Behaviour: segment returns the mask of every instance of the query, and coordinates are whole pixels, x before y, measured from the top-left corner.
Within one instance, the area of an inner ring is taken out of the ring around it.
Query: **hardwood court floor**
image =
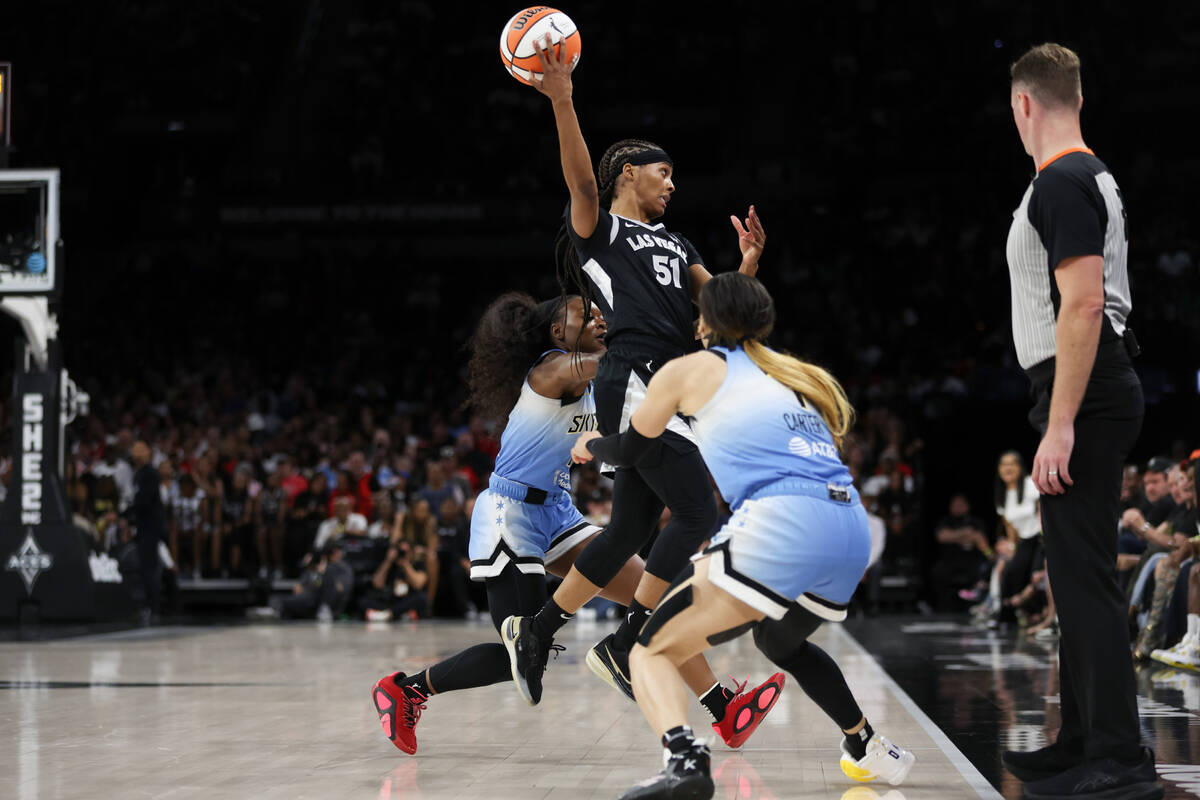
[[[567,651],[549,666],[542,705],[530,709],[509,683],[432,698],[418,728],[420,752],[406,757],[383,738],[368,696],[375,678],[394,669],[412,670],[496,635],[489,622],[290,624],[152,628],[56,641],[0,643],[0,789],[1,798],[391,798],[613,798],[660,768],[660,749],[636,707],[592,675],[582,661],[587,648],[613,625],[577,620],[563,631]],[[715,743],[712,758],[718,798],[842,798],[846,800],[999,797],[969,762],[840,626],[827,626],[814,638],[838,660],[876,729],[917,753],[918,764],[900,789],[853,784],[838,768],[840,732],[791,682],[769,718],[740,753]],[[716,674],[764,678],[770,667],[745,637],[713,651]],[[694,703],[690,722],[698,731],[711,732],[701,707]]]

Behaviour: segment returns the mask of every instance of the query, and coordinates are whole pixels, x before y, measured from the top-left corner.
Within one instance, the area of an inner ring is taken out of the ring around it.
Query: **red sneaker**
[[[778,699],[784,687],[785,677],[783,673],[775,673],[762,684],[751,691],[745,691],[746,682],[735,685],[735,697],[729,700],[723,720],[712,725],[728,747],[735,749],[741,747],[754,732]]]
[[[396,747],[408,754],[415,754],[417,747],[415,728],[428,698],[413,687],[400,687],[395,680],[407,677],[402,671],[380,679],[372,688],[372,699],[380,720],[383,731]]]

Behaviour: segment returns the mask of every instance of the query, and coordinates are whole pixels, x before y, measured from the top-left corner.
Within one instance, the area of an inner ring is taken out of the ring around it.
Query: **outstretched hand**
[[[754,206],[751,205],[744,222],[735,215],[731,215],[730,219],[738,235],[739,248],[742,254],[743,264],[757,264],[765,245],[766,235]]]
[[[540,75],[535,72],[532,76],[532,86],[553,101],[571,98],[573,89],[571,75],[574,65],[573,61],[568,61],[566,51],[561,42],[556,45],[551,41],[551,36],[548,32],[544,39],[533,42],[543,71]]]

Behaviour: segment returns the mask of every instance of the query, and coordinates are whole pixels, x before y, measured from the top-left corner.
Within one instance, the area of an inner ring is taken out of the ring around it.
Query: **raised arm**
[[[738,271],[756,277],[760,257],[765,245],[765,232],[755,208],[752,204],[743,223],[736,215],[731,215],[730,219],[738,235],[738,245],[743,257]],[[698,302],[700,292],[704,285],[712,276],[703,264],[693,263],[689,267],[693,301]]]
[[[599,192],[589,153],[573,106],[571,72],[574,64],[567,61],[565,49],[551,44],[548,34],[544,46],[537,49],[543,72],[541,81],[535,78],[533,86],[551,100],[557,128],[563,174],[571,196],[571,224],[576,234],[585,239],[590,237],[598,224]]]
[[[604,350],[593,353],[580,353],[572,354],[555,352],[548,355],[530,372],[529,379],[530,386],[537,394],[551,398],[561,398],[569,388],[594,378],[597,371],[599,361],[604,354]]]

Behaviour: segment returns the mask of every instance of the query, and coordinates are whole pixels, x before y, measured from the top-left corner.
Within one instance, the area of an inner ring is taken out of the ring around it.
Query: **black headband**
[[[673,166],[673,161],[669,155],[664,151],[657,148],[636,153],[622,159],[618,171],[626,164],[637,166],[655,163],[665,162]]]

